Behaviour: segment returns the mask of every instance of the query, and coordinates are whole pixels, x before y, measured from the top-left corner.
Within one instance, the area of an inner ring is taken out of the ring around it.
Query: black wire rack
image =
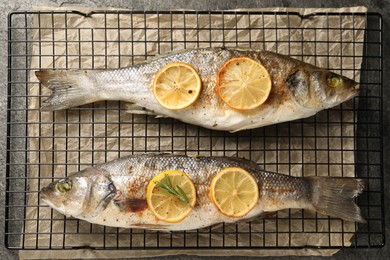
[[[5,244],[8,249],[72,249],[83,248],[106,249],[255,249],[343,248],[349,246],[356,248],[370,248],[381,247],[385,244],[382,127],[382,19],[378,13],[318,13],[305,16],[289,12],[228,11],[224,12],[183,11],[161,12],[99,11],[87,14],[71,11],[29,11],[11,13],[8,18],[8,85]],[[254,160],[266,169],[299,176],[320,175],[357,176],[367,180],[367,190],[356,200],[368,224],[356,224],[301,210],[287,210],[247,223],[225,224],[198,230],[168,233],[131,229],[112,228],[95,225],[59,214],[40,202],[38,198],[39,189],[54,180],[89,166],[128,154],[156,151],[208,155],[225,155],[242,156]],[[40,112],[38,107],[47,96],[45,90],[32,75],[33,71],[45,66],[68,69],[71,64],[77,64],[76,68],[91,69],[126,66],[146,59],[150,56],[172,50],[210,46],[251,47],[279,52],[353,77],[360,82],[360,95],[355,99],[306,119],[235,133],[230,133],[207,130],[170,119],[128,114],[122,102],[101,102],[66,111]],[[87,26],[69,27],[67,20],[97,18]],[[344,34],[363,35],[362,42],[354,36],[346,40]],[[354,27],[356,20],[364,20],[364,27]],[[312,19],[321,19],[321,24],[309,25]],[[346,133],[343,129],[352,129],[352,135]],[[320,245],[312,242],[322,240]],[[353,63],[344,62],[346,58]]]

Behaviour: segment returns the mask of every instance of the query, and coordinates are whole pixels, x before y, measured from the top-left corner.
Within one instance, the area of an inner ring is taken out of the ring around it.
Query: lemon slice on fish
[[[259,63],[249,58],[243,57],[239,57],[228,60],[219,70],[216,81],[217,81],[218,94],[226,104],[235,109],[244,110],[252,109],[258,107],[266,101],[270,93],[272,84],[270,76],[266,68]]]
[[[182,221],[192,210],[196,202],[196,190],[194,185],[190,178],[183,172],[178,170],[169,170],[159,174],[152,179],[148,185],[147,190],[147,201],[149,208],[158,219],[166,222],[175,223]]]
[[[156,75],[153,81],[153,92],[155,97],[160,104],[162,106],[168,109],[175,110],[186,108],[195,102],[198,98],[202,89],[202,82],[196,70],[191,65],[181,62],[173,62],[163,67]]]
[[[255,206],[259,198],[259,194],[257,182],[253,176],[242,168],[230,167],[222,170],[213,177],[210,187],[210,197],[212,201],[222,214],[231,217],[237,218],[242,217],[249,213]]]

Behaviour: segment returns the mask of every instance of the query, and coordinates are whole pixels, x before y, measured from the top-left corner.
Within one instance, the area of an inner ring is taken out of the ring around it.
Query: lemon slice
[[[226,104],[235,109],[246,110],[255,108],[264,103],[267,99],[271,90],[272,83],[268,71],[259,63],[251,59],[244,57],[239,57],[228,60],[220,69],[217,76],[217,80],[218,94]]]
[[[153,92],[160,105],[168,109],[175,110],[186,108],[195,102],[198,98],[202,89],[202,82],[197,72],[191,65],[181,62],[174,62],[163,67],[156,75],[153,81]]]
[[[196,190],[194,185],[190,178],[183,172],[178,170],[169,170],[159,174],[152,179],[148,185],[147,190],[147,201],[149,208],[158,219],[167,222],[174,223],[179,222],[185,218],[192,210],[196,202]],[[161,184],[171,186],[179,193],[184,192],[188,201],[184,202],[174,195],[169,193],[163,188],[161,188]]]
[[[259,197],[258,185],[253,176],[241,168],[230,167],[222,170],[214,176],[210,186],[210,196],[212,201],[222,214],[231,217],[237,218],[242,217],[249,213],[254,207],[258,201]]]

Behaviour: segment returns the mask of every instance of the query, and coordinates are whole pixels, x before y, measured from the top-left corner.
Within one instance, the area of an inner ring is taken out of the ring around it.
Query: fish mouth
[[[44,191],[42,189],[41,191],[39,195],[40,195],[41,205],[45,205],[53,208],[57,208],[55,201],[53,201],[53,200],[47,192],[49,191],[48,189]]]
[[[353,90],[358,92],[360,89],[360,84],[358,82],[354,81],[353,80],[352,87]]]
[[[358,82],[351,80],[352,81],[346,91],[345,90],[343,95],[340,96],[345,100],[341,100],[341,102],[344,102],[353,98],[359,95],[360,89],[360,84]]]
[[[360,84],[354,81],[352,87],[352,92],[349,98],[352,98],[358,95],[360,91]]]
[[[48,192],[48,188],[46,187],[44,187],[44,189],[43,187],[39,193],[39,195],[41,198],[43,200],[47,198],[47,194],[46,193]]]
[[[49,188],[47,187],[45,187],[41,189],[39,193],[40,199],[46,202],[47,198],[48,200],[48,196],[47,194],[49,190]]]
[[[52,185],[50,185],[43,188],[39,191],[39,197],[45,204],[49,205],[51,204],[50,201],[54,198],[53,195],[53,189]]]

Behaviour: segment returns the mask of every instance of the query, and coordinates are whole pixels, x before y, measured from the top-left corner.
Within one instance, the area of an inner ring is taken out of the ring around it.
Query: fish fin
[[[154,111],[146,109],[146,108],[133,103],[125,103],[125,112],[133,114],[140,114],[151,115],[155,115],[156,118],[167,118],[167,116],[156,114]]]
[[[237,128],[233,130],[229,130],[230,133],[236,133],[240,131],[243,131],[248,130],[254,128],[255,128],[259,125],[261,124],[258,122],[256,123],[250,124]],[[267,124],[264,124],[265,127]],[[271,121],[270,124],[272,124]],[[263,122],[265,123],[265,121]]]
[[[252,170],[262,170],[262,168],[253,161],[245,158],[233,157],[221,157],[217,156],[219,157],[214,157],[220,161],[237,164],[239,166],[243,166],[252,168]],[[203,156],[199,156],[197,157],[201,157]]]
[[[167,226],[155,224],[145,224],[139,223],[141,224],[132,224],[131,226],[132,228],[143,229],[153,230],[158,231],[162,231],[167,233],[171,233],[170,226],[166,225]]]
[[[247,130],[251,128],[251,125],[243,127],[233,130],[229,130],[230,133],[238,133],[236,132]]]
[[[277,211],[269,211],[267,212],[263,212],[259,215],[255,217],[259,218],[272,218],[276,217],[277,213]]]
[[[100,213],[106,209],[109,203],[113,196],[114,195],[109,195],[111,196],[108,196],[98,204],[98,206],[92,211],[91,216],[93,218],[97,217]]]
[[[77,70],[41,70],[34,73],[41,83],[53,91],[52,92],[48,99],[45,100],[41,110],[51,111],[54,110],[60,110],[78,106],[95,102],[101,100],[94,89],[94,82],[91,78],[92,72]]]
[[[363,223],[367,223],[361,215],[360,209],[354,201],[354,198],[358,196],[364,190],[365,186],[364,180],[352,178],[330,177],[308,177],[312,184],[312,206],[314,210],[322,214],[340,218],[349,221],[354,221]]]
[[[137,114],[155,115],[156,115],[153,111],[146,109],[146,108],[133,103],[125,103],[124,105],[126,113]]]
[[[94,218],[107,208],[108,204],[114,199],[117,194],[118,193],[116,188],[113,184],[111,180],[109,179],[110,183],[109,188],[109,192],[98,204],[93,210],[91,214],[91,217]],[[104,183],[108,178],[105,174],[100,174],[102,175],[95,175],[98,177],[93,181],[96,181],[96,183]],[[95,194],[94,190],[97,187],[93,186],[91,188],[91,194]]]
[[[269,218],[273,218],[277,215],[277,211],[266,211],[268,212],[263,212],[258,215],[248,218],[239,219],[236,223],[242,223],[251,222],[255,221],[259,219]]]
[[[264,120],[260,121],[262,122],[257,122],[246,125],[242,127],[237,128],[233,130],[229,130],[230,133],[236,133],[242,131],[248,130],[259,127],[263,127],[274,124],[278,123],[282,123],[282,121],[280,121],[275,118],[272,118],[276,121]]]

